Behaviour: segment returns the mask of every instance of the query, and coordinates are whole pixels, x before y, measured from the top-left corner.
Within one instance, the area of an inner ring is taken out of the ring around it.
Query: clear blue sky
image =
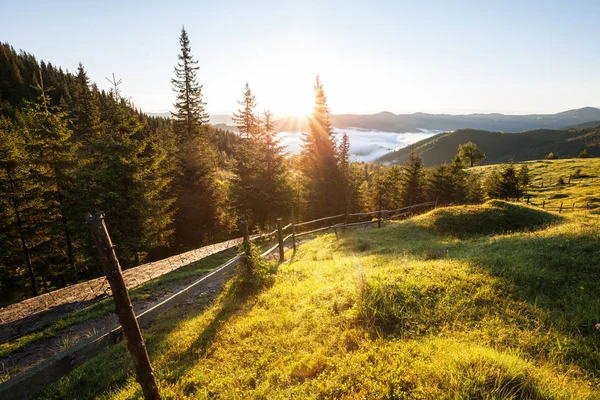
[[[188,30],[194,55],[200,62],[199,80],[204,86],[204,97],[212,114],[230,113],[235,110],[246,79],[257,95],[260,108],[269,108],[277,114],[301,114],[309,109],[312,98],[312,83],[317,73],[321,74],[333,113],[414,112],[453,112],[490,111],[524,113],[534,112],[549,113],[590,105],[600,107],[600,1],[504,1],[500,0],[458,1],[271,1],[126,1],[0,1],[0,39],[68,70],[75,70],[79,61],[83,62],[93,80],[102,88],[109,88],[105,78],[113,72],[123,80],[123,92],[145,111],[167,111],[175,99],[170,83],[179,50],[178,38],[182,24]]]

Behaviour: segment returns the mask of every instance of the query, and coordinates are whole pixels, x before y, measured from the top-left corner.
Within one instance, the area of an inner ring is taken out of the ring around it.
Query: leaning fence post
[[[563,202],[561,202],[559,210],[559,215],[562,211],[563,207]]]
[[[86,222],[92,234],[104,272],[112,290],[117,315],[128,343],[127,347],[133,359],[136,372],[136,380],[141,385],[145,400],[160,398],[155,376],[135,313],[121,272],[121,268],[105,224],[103,214],[93,215],[88,215]]]
[[[436,197],[435,203],[434,205],[434,209],[437,208],[438,204],[439,197]]]
[[[545,199],[544,199],[542,204],[542,208],[545,208]]]
[[[296,243],[295,226],[293,209],[292,208],[291,216],[291,220],[292,238],[292,242],[293,252],[295,255],[296,251]]]
[[[284,251],[283,242],[282,223],[282,219],[278,217],[277,222],[277,233],[278,237],[279,257],[279,261],[280,263],[284,261]]]
[[[572,211],[576,210],[575,209],[575,201],[572,206]]]
[[[530,195],[527,195],[527,199],[526,204],[530,204]]]

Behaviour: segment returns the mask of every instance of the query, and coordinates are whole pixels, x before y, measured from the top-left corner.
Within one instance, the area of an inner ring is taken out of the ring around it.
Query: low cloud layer
[[[391,151],[397,150],[441,132],[442,131],[432,131],[420,129],[418,132],[404,133],[399,133],[369,130],[365,130],[357,128],[352,128],[344,129],[334,128],[338,140],[340,140],[342,133],[347,133],[350,140],[350,144],[351,160],[369,162],[375,160]],[[286,147],[288,152],[296,154],[300,152],[302,141],[302,132],[279,132],[283,143]]]

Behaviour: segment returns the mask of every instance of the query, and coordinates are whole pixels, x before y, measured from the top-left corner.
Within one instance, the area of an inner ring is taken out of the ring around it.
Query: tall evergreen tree
[[[308,119],[309,132],[303,135],[302,158],[302,168],[306,181],[305,190],[310,216],[316,216],[331,215],[342,210],[345,203],[343,197],[339,195],[342,186],[338,166],[338,158],[333,129],[330,117],[330,112],[322,83],[317,75],[314,86],[315,94],[315,103],[312,114]]]
[[[179,61],[174,71],[176,77],[171,81],[176,94],[174,121],[174,132],[178,142],[179,169],[175,182],[175,188],[177,195],[175,222],[176,239],[182,249],[195,248],[213,240],[216,235],[215,229],[218,219],[217,201],[218,193],[216,176],[217,160],[215,149],[210,139],[210,128],[208,124],[208,117],[202,97],[202,87],[197,80],[198,63],[192,56],[190,43],[186,30],[182,28],[180,39],[181,52],[178,57]]]
[[[30,197],[32,192],[35,188],[29,178],[28,170],[30,166],[25,149],[25,138],[23,132],[7,119],[0,116],[0,187],[4,190],[0,190],[0,212],[2,216],[0,223],[3,239],[0,246],[0,258],[2,266],[8,268],[12,271],[2,271],[2,286],[9,290],[14,283],[11,279],[18,278],[19,266],[25,264],[29,280],[31,293],[34,297],[39,294],[31,254],[31,240],[27,235],[28,222],[24,218],[25,210],[32,205]],[[19,246],[21,250],[21,257],[17,255]]]
[[[181,34],[179,39],[181,52],[178,57],[179,61],[174,70],[175,77],[171,81],[174,90],[177,94],[174,106],[176,111],[172,115],[174,119],[175,132],[179,135],[180,140],[184,142],[206,134],[206,125],[208,122],[208,115],[205,110],[205,105],[202,95],[202,86],[197,81],[198,61],[192,56],[190,42],[186,30],[182,27]]]
[[[257,105],[256,97],[252,92],[249,86],[248,82],[246,82],[242,100],[237,102],[240,106],[239,110],[233,113],[233,118],[234,125],[238,130],[241,136],[247,138],[247,139],[258,133],[260,121],[255,112],[255,109]]]
[[[76,145],[72,138],[72,132],[69,128],[69,115],[61,106],[50,106],[50,99],[47,93],[53,88],[45,88],[43,78],[40,78],[38,102],[30,105],[25,114],[25,119],[27,123],[29,141],[28,146],[34,168],[31,169],[31,179],[40,183],[43,200],[42,213],[49,220],[38,228],[38,235],[45,231],[46,237],[44,241],[45,257],[43,264],[48,270],[46,275],[56,274],[64,279],[65,270],[59,267],[54,271],[50,271],[52,265],[61,266],[64,252],[72,274],[76,279],[77,273],[72,236],[67,219],[66,189],[70,182],[75,157]]]
[[[415,152],[411,151],[406,164],[403,168],[404,172],[401,182],[401,190],[402,206],[408,206],[420,203],[425,199],[425,188],[423,162],[419,155]]]

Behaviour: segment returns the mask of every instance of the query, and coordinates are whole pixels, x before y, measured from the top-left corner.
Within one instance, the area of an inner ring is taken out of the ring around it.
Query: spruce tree
[[[179,61],[174,70],[175,77],[171,81],[173,89],[176,93],[175,111],[172,115],[174,120],[174,130],[182,142],[190,140],[206,134],[205,126],[208,122],[208,115],[205,110],[205,104],[202,95],[202,86],[197,81],[198,61],[192,56],[190,42],[186,30],[182,27],[181,34],[179,39],[181,52],[178,57]]]
[[[244,137],[248,139],[252,136],[258,133],[260,122],[259,118],[255,115],[255,109],[257,105],[256,97],[252,92],[249,86],[248,82],[246,82],[242,100],[237,102],[240,106],[237,112],[233,112],[233,118],[234,126],[238,129],[240,136]]]
[[[40,213],[46,221],[37,228],[37,235],[44,235],[43,264],[47,270],[43,277],[54,274],[64,281],[63,256],[66,252],[66,258],[72,275],[76,280],[77,272],[72,235],[69,225],[67,215],[66,189],[71,181],[76,149],[76,145],[72,138],[72,132],[69,127],[69,114],[59,106],[51,106],[48,94],[52,89],[44,87],[44,81],[40,75],[40,84],[37,88],[39,92],[38,102],[31,104],[24,115],[27,124],[29,143],[26,145],[32,161],[31,179],[38,182],[41,190],[40,195],[42,200]]]
[[[402,206],[409,206],[423,202],[425,197],[424,173],[422,160],[416,152],[411,151],[406,164],[403,168],[404,172],[401,182],[401,190]]]
[[[30,163],[25,150],[25,135],[15,124],[0,115],[0,188],[0,207],[2,234],[4,240],[0,241],[0,256],[1,264],[11,269],[2,274],[2,287],[9,289],[15,283],[11,279],[18,278],[18,271],[21,265],[25,264],[29,279],[31,293],[34,297],[39,294],[31,253],[31,240],[28,236],[28,225],[27,220],[24,216],[26,210],[32,206],[31,195],[36,189],[29,178]]]
[[[174,185],[177,196],[175,222],[176,239],[182,250],[198,247],[215,239],[215,228],[218,218],[217,203],[218,189],[216,177],[217,159],[215,149],[210,137],[211,130],[208,124],[208,117],[202,97],[202,87],[197,80],[198,63],[192,56],[190,43],[186,30],[182,28],[180,39],[181,52],[178,57],[179,61],[174,71],[176,77],[171,80],[174,90],[177,94],[173,116],[174,132],[178,142],[178,150],[179,168]]]
[[[330,215],[341,211],[344,207],[345,202],[339,191],[343,190],[338,167],[338,158],[333,129],[330,117],[330,112],[322,83],[317,75],[314,86],[315,96],[315,103],[312,114],[308,118],[308,132],[303,135],[302,156],[302,168],[305,178],[305,194],[309,208],[308,212],[311,217]]]

